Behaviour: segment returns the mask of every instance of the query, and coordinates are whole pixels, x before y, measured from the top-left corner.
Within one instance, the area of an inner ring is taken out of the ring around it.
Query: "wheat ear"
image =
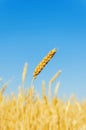
[[[51,96],[51,87],[53,82],[58,78],[61,73],[61,70],[59,70],[51,79],[49,82],[48,94],[50,98]]]
[[[43,59],[37,66],[34,71],[33,76],[34,80],[37,76],[42,70],[51,59],[54,55],[56,53],[56,49],[54,49],[50,51]]]

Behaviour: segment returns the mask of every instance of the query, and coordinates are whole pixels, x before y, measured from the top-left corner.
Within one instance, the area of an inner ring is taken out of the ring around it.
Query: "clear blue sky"
[[[26,87],[30,84],[32,76],[33,71],[35,67],[40,61],[51,49],[55,48],[59,49],[55,56],[39,75],[35,82],[35,86],[37,91],[41,92],[41,82],[43,78],[46,82],[46,85],[48,85],[48,82],[53,75],[60,69],[62,69],[62,74],[57,81],[61,81],[61,85],[59,89],[59,94],[60,98],[64,94],[68,96],[72,93],[74,93],[77,97],[81,99],[86,98],[86,1],[84,0],[42,0],[0,0],[0,77],[2,77],[4,83],[8,80],[13,76],[14,78],[12,82],[6,91],[8,94],[11,91],[17,92],[17,86],[22,84],[21,83],[21,76],[23,67],[25,62],[28,62],[29,66],[27,79],[26,82]],[[55,81],[53,89],[56,83]]]

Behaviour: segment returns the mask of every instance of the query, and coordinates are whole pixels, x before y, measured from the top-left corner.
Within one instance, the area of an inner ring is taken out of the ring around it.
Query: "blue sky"
[[[51,49],[56,48],[59,50],[56,54],[55,56],[45,68],[35,81],[35,89],[41,93],[41,82],[43,78],[46,82],[46,87],[48,84],[48,82],[55,73],[60,69],[62,69],[62,74],[56,81],[52,87],[52,92],[57,81],[61,81],[61,85],[59,89],[59,96],[61,97],[65,94],[68,98],[70,94],[74,93],[79,99],[83,99],[86,98],[86,68],[85,70],[86,64],[86,4],[85,0],[49,0],[42,0],[44,1],[36,0],[0,0],[0,77],[2,77],[4,83],[12,77],[14,77],[13,81],[10,83],[8,88],[5,93],[9,93],[12,91],[17,92],[17,86],[22,84],[21,83],[21,76],[23,68],[25,62],[28,62],[29,66],[28,73],[26,81],[26,86],[29,86],[31,81],[32,75],[33,72],[35,67],[40,61]]]

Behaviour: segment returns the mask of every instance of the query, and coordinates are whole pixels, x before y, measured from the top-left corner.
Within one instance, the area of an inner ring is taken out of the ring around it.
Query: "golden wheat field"
[[[67,100],[66,101],[62,99],[58,98],[57,93],[58,95],[58,91],[60,84],[58,81],[55,87],[54,93],[51,92],[51,88],[53,83],[56,79],[61,74],[61,70],[57,71],[57,73],[53,76],[49,82],[49,86],[45,86],[45,82],[43,80],[42,82],[42,86],[40,86],[42,89],[42,96],[40,96],[40,94],[36,92],[34,84],[34,81],[37,76],[45,66],[48,62],[53,56],[55,54],[56,50],[54,48],[54,50],[48,53],[48,54],[36,68],[33,74],[33,78],[31,84],[31,85],[27,90],[24,85],[27,73],[28,65],[27,63],[25,64],[24,69],[22,75],[22,86],[18,88],[18,93],[17,95],[13,94],[6,96],[3,94],[8,85],[7,83],[2,86],[0,90],[0,130],[86,130],[86,101],[81,101],[83,102],[78,101],[74,96],[72,96]],[[46,87],[48,87],[48,92],[46,91]]]

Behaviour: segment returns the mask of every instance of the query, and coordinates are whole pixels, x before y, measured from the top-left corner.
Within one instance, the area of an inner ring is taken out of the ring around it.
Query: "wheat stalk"
[[[42,84],[42,96],[43,98],[46,94],[46,91],[45,82],[43,79]]]
[[[54,92],[54,97],[56,97],[56,95],[57,95],[60,84],[60,82],[57,82]]]
[[[58,78],[62,71],[60,69],[51,79],[49,82],[48,92],[48,96],[51,97],[51,87],[53,82]]]
[[[51,84],[58,78],[62,71],[60,69],[51,79],[49,82]]]
[[[51,59],[54,55],[56,53],[56,49],[54,49],[50,51],[43,59],[37,66],[34,71],[33,76],[34,80],[37,76],[42,70]]]
[[[11,82],[13,78],[12,78],[5,83],[4,84],[0,90],[0,93],[3,94],[6,89],[7,88],[9,83]]]
[[[68,103],[66,105],[65,112],[65,116],[67,116],[67,113],[71,103],[70,104],[70,100],[68,100]]]
[[[9,84],[5,83],[0,90],[0,93],[3,94],[8,85]]]
[[[22,83],[24,87],[24,83],[26,78],[27,73],[28,65],[29,64],[25,63],[22,75]]]

